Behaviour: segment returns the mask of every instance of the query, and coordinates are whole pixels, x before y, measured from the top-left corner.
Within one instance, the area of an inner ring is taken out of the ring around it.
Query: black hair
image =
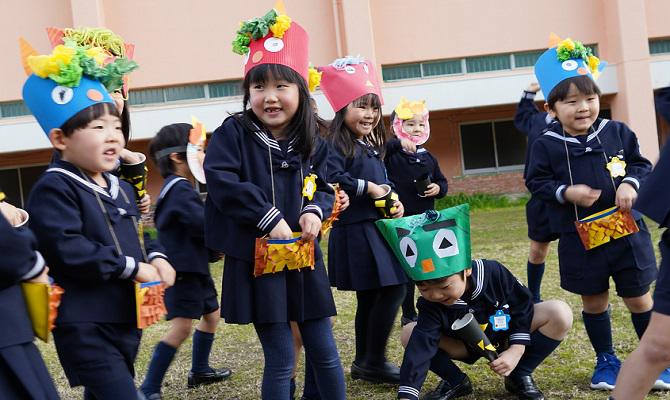
[[[553,110],[556,102],[564,100],[568,95],[571,86],[574,85],[579,92],[586,95],[591,95],[596,94],[600,97],[601,91],[593,79],[586,75],[580,75],[582,76],[572,77],[562,81],[554,87],[547,98],[548,107]]]
[[[129,142],[130,138],[130,130],[131,126],[130,117],[129,106],[127,100],[124,100],[123,110],[120,116],[121,122],[122,132],[126,142],[126,146]]]
[[[262,123],[258,119],[248,107],[250,104],[250,88],[252,84],[259,83],[263,83],[271,79],[279,80],[283,80],[297,85],[299,96],[298,107],[296,112],[287,127],[285,132],[287,137],[297,137],[294,148],[302,154],[304,159],[310,157],[313,151],[318,131],[316,117],[310,104],[310,96],[306,81],[302,76],[292,69],[286,66],[278,64],[261,64],[251,69],[247,74],[243,82],[243,112],[236,114],[238,118],[241,116],[249,118],[262,127]]]
[[[310,97],[310,105],[315,114],[316,121],[319,134],[322,138],[326,138],[328,136],[330,125],[330,121],[328,121],[319,116],[318,111],[316,100],[312,97]]]
[[[108,114],[120,118],[118,111],[114,105],[110,103],[104,103],[100,102],[92,105],[80,111],[64,123],[60,128],[66,137],[70,136],[75,130],[85,128],[90,122]]]
[[[342,151],[347,158],[352,158],[355,154],[355,143],[356,135],[345,125],[345,118],[347,111],[347,107],[344,107],[336,112],[330,126],[330,138],[333,144]],[[363,140],[373,146],[383,157],[385,152],[386,134],[383,119],[381,112],[381,99],[375,94],[369,93],[358,98],[351,103],[354,107],[365,106],[370,106],[379,109],[378,120],[377,124],[369,135],[365,136]]]
[[[158,158],[155,155],[160,151],[172,147],[184,147],[184,152],[176,152],[179,159],[186,160],[186,147],[189,141],[189,135],[192,125],[185,123],[176,123],[162,127],[151,141],[149,145],[149,154],[154,163],[158,166],[161,175],[164,179],[175,172],[174,164],[168,155]]]
[[[468,269],[465,269],[458,273],[443,277],[419,281],[415,281],[416,285],[420,287],[422,287],[426,285],[435,285],[444,283],[449,277],[457,274],[461,274],[464,279],[466,278],[465,274],[467,270]]]

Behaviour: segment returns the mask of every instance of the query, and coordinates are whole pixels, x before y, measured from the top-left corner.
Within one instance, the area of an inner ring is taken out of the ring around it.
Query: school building
[[[656,116],[652,91],[670,85],[670,2],[666,0],[505,0],[284,0],[287,14],[310,33],[310,55],[313,65],[324,65],[344,55],[361,55],[374,60],[383,78],[384,114],[389,115],[401,96],[428,101],[432,134],[427,146],[438,159],[450,183],[450,192],[516,193],[525,191],[522,177],[526,140],[511,123],[522,91],[534,78],[532,65],[546,48],[550,32],[589,44],[609,66],[598,82],[604,94],[601,101],[604,115],[626,122],[638,135],[643,154],[654,161],[670,128]],[[0,70],[0,185],[13,203],[23,205],[32,186],[51,158],[50,144],[22,102],[21,90],[25,77],[19,58],[17,39],[24,36],[41,54],[51,51],[45,27],[105,26],[136,45],[135,58],[141,68],[131,75],[132,140],[129,148],[146,153],[149,139],[165,124],[190,121],[193,114],[212,132],[228,114],[241,109],[242,57],[231,52],[231,43],[240,20],[263,15],[274,4],[274,0],[235,1],[231,0],[3,0],[0,21],[0,54],[4,55]],[[156,169],[152,169],[148,186],[155,200],[162,181]],[[321,115],[328,119],[334,114],[321,92],[315,94]]]

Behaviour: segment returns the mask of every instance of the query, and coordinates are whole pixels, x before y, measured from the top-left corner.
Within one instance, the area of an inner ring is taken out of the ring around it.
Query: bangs
[[[99,118],[105,115],[111,115],[120,119],[121,117],[116,107],[111,103],[97,103],[84,109],[76,114],[62,125],[61,129],[66,136],[78,129],[86,127],[90,122]]]
[[[302,76],[292,69],[283,65],[277,64],[262,64],[255,67],[250,70],[244,80],[245,88],[247,88],[253,83],[264,83],[270,80],[283,80],[292,83],[298,84],[301,82],[305,85],[305,81]]]
[[[381,108],[382,104],[380,99],[377,95],[372,93],[368,93],[358,98],[352,102],[353,107],[368,106],[375,108]]]
[[[574,77],[563,80],[557,85],[553,89],[547,98],[547,102],[552,110],[554,105],[557,101],[561,101],[567,98],[569,92],[572,85],[574,85],[578,92],[585,95],[591,95],[596,94],[600,97],[601,92],[594,80],[588,76],[584,75],[582,76]]]

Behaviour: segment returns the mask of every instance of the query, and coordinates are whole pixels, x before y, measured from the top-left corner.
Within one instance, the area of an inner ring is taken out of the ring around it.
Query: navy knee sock
[[[160,341],[156,346],[144,381],[139,389],[146,395],[154,393],[160,393],[160,390],[163,379],[176,353],[177,349],[169,345],[164,342]]]
[[[191,371],[194,373],[198,373],[211,372],[211,369],[209,365],[209,357],[214,339],[214,333],[203,332],[197,329],[196,328],[193,335],[192,352],[192,364]]]
[[[558,346],[561,342],[560,340],[556,340],[548,337],[537,330],[531,334],[531,345],[526,348],[524,353],[516,367],[512,372],[510,376],[518,377],[530,375]]]
[[[295,398],[296,386],[296,380],[295,378],[291,378],[290,383],[290,399],[292,400]]]
[[[639,339],[642,337],[649,323],[652,311],[651,310],[641,313],[631,313],[631,319],[636,332]]]
[[[596,353],[596,355],[602,353],[607,353],[614,354],[612,342],[612,337],[610,313],[609,307],[605,312],[597,314],[593,314],[582,312],[583,319],[585,328],[591,343]]]
[[[528,287],[532,294],[533,298],[533,302],[537,303],[537,302],[541,301],[541,284],[543,276],[545,269],[545,263],[534,264],[528,261],[527,266],[527,273]]]
[[[430,365],[430,370],[440,377],[442,379],[448,382],[452,387],[462,383],[466,376],[452,360],[446,352],[440,349],[432,359]]]

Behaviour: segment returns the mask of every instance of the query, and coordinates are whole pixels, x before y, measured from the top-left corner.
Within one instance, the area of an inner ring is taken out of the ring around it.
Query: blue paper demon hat
[[[592,49],[583,45],[581,42],[573,40],[569,38],[562,40],[553,33],[550,36],[550,48],[540,56],[535,65],[535,74],[546,99],[549,97],[553,89],[562,81],[569,78],[585,75],[591,77],[595,82],[607,64],[594,55]]]

